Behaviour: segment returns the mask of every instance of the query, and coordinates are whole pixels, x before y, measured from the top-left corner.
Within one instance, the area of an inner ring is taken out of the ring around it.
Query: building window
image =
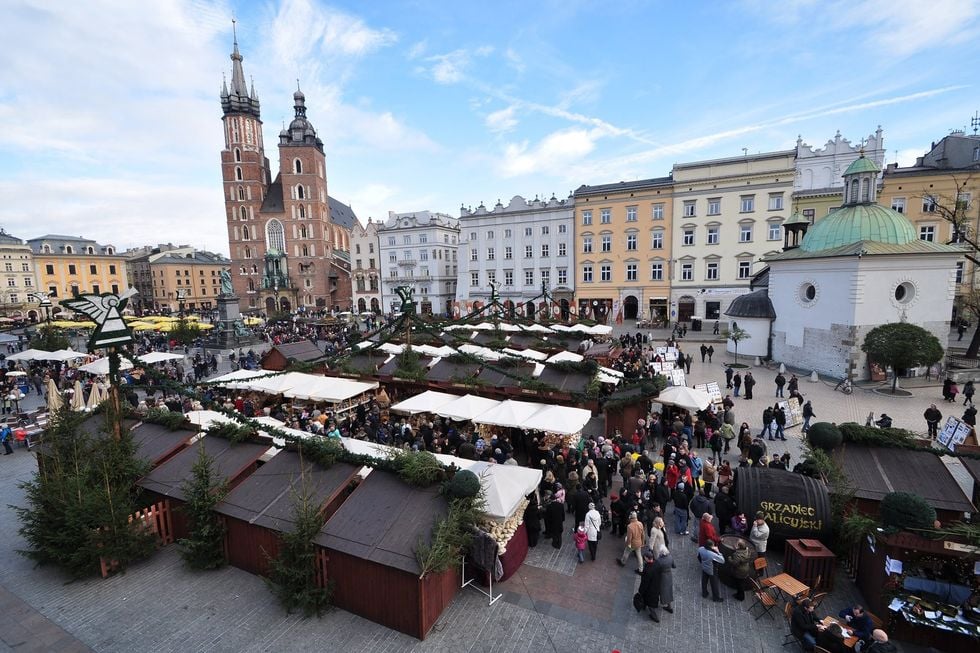
[[[302,163],[300,159],[295,159],[294,162],[294,170],[295,174],[302,174]]]
[[[611,252],[611,235],[607,234],[601,235],[601,252]]]
[[[804,209],[802,213],[803,217],[812,225],[815,221],[815,209]]]
[[[600,281],[605,282],[611,281],[611,264],[602,264],[600,267]]]
[[[237,162],[241,162],[241,152],[239,148],[235,148],[234,151],[234,161]]]
[[[695,231],[693,228],[683,229],[683,245],[688,246],[695,244]]]
[[[389,263],[393,263],[391,264],[397,263],[397,255],[395,254],[390,254],[389,257]]]
[[[388,239],[388,245],[391,246],[395,246],[396,244],[396,238],[393,236],[389,236]]]
[[[504,270],[504,282],[505,286],[513,286],[513,270]]]
[[[696,217],[696,200],[689,200],[683,202],[683,217]]]
[[[241,181],[243,180],[243,175],[241,167],[236,167],[235,170],[235,176],[236,180]]]
[[[549,235],[550,233],[550,229],[548,225],[546,225],[541,227],[541,231],[542,235]]]
[[[495,270],[488,270],[487,273],[487,278],[488,284],[492,284],[496,282],[496,277]],[[428,275],[424,275],[422,276],[426,276]]]
[[[637,222],[637,206],[626,207],[626,222]]]
[[[629,251],[637,251],[637,233],[631,233],[627,234],[626,241],[626,249]]]
[[[478,250],[474,248],[470,250],[470,260],[473,261],[478,261]]]
[[[567,232],[567,225],[565,224],[559,224],[558,227],[558,233],[561,234],[566,234]]]
[[[281,222],[276,219],[271,219],[266,226],[266,239],[269,250],[276,251],[282,253],[286,251],[285,244],[285,231]]]
[[[567,255],[567,247],[566,243],[559,243],[558,246],[558,255],[559,257],[563,257]]]
[[[772,211],[783,210],[783,193],[769,193],[769,210]]]
[[[955,283],[960,284],[963,282],[964,268],[964,262],[961,261],[956,263]]]
[[[707,215],[712,216],[716,216],[721,214],[721,198],[709,198],[707,202]]]
[[[550,269],[541,269],[539,272],[542,284],[547,286],[550,282]]]
[[[706,280],[712,281],[713,280],[718,280],[719,276],[719,263],[715,261],[706,263]]]
[[[563,268],[557,269],[557,283],[560,285],[567,285],[567,269]]]
[[[582,281],[584,282],[591,283],[593,280],[593,265],[584,265],[583,270]]]
[[[681,281],[693,281],[693,263],[683,263],[681,266]]]
[[[24,277],[24,286],[27,287],[32,287],[33,283],[33,281],[32,277]]]
[[[69,246],[65,246],[65,253],[68,254],[73,254],[74,252],[74,250],[72,246],[68,245]]]
[[[404,235],[403,238],[403,244],[408,245],[412,244],[411,236],[409,235]]]
[[[748,279],[751,275],[751,261],[738,261],[738,279]]]
[[[657,203],[652,205],[652,220],[660,220],[664,219],[664,203]]]
[[[891,205],[891,209],[899,213],[904,214],[906,209],[906,197],[897,197],[892,199]]]
[[[663,263],[659,262],[655,262],[651,264],[651,277],[650,277],[652,281],[663,281]]]
[[[924,196],[922,200],[922,213],[931,213],[937,210],[938,203],[936,198],[932,196]]]
[[[491,261],[495,260],[495,248],[491,247],[490,246],[487,250],[487,261]]]
[[[593,253],[593,240],[591,236],[583,237],[583,253]]]
[[[490,240],[494,239],[494,233],[491,229],[491,231],[487,231],[487,239]]]
[[[657,230],[652,233],[652,238],[651,249],[662,249],[664,241],[664,232],[661,230]]]
[[[582,215],[582,225],[592,225],[592,210],[583,210]]]
[[[54,265],[52,264],[46,264],[45,267],[45,271],[47,275],[53,275],[54,273]]]
[[[239,201],[244,201],[246,197],[245,195],[245,191],[244,187],[240,186],[238,186],[238,197]]]
[[[626,263],[626,282],[637,281],[637,263]]]
[[[740,197],[740,212],[744,213],[753,212],[754,210],[754,195],[746,195]]]
[[[548,244],[542,244],[541,247],[541,257],[544,258],[548,258],[550,255],[549,249],[550,249]]]
[[[744,224],[740,225],[740,229],[739,242],[743,243],[747,243],[752,241],[752,224]]]
[[[427,244],[427,234],[422,233],[424,234],[419,234],[419,243],[422,244]]]
[[[720,228],[716,226],[711,226],[707,228],[707,235],[706,244],[711,245],[715,245],[719,244],[720,240]]]
[[[525,286],[534,286],[534,270],[525,270],[525,283],[524,281]]]
[[[919,228],[919,239],[925,241],[930,242],[934,242],[935,238],[935,225],[921,225]]]
[[[74,264],[69,264],[68,267],[68,271],[69,275],[75,275],[77,274],[76,265]]]
[[[479,284],[479,272],[471,272],[470,287],[477,287]]]
[[[511,246],[505,246],[505,250],[504,257],[505,260],[511,260],[513,257],[513,247]]]
[[[525,251],[524,258],[533,258],[533,245],[525,245]]]
[[[600,220],[601,224],[611,224],[611,209],[600,209]]]
[[[781,227],[781,223],[775,222],[769,222],[768,225],[768,230],[767,239],[771,241],[777,241],[781,239],[782,231]]]
[[[93,284],[92,287],[92,293],[97,295],[101,293],[101,288],[99,284]]]

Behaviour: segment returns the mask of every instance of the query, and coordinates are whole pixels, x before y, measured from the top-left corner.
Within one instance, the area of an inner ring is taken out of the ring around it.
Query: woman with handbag
[[[588,511],[585,516],[584,523],[587,539],[587,543],[592,562],[596,560],[597,544],[602,535],[601,530],[602,520],[600,512],[596,508],[596,503],[590,503]]]

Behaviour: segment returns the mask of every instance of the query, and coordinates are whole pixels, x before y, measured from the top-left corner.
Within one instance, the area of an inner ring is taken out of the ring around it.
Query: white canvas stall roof
[[[29,348],[23,351],[8,355],[6,360],[10,361],[31,360],[47,360],[43,358],[39,358],[50,354],[51,352]]]
[[[571,435],[581,432],[592,416],[591,411],[579,408],[553,405],[547,405],[541,410],[535,413],[524,422],[524,428]]]
[[[151,352],[137,357],[137,359],[146,364],[151,364],[171,360],[184,359],[183,355],[164,352]]]
[[[454,400],[459,399],[459,395],[455,395],[431,390],[429,390],[409,398],[390,407],[390,411],[412,414],[429,412],[434,413],[441,407]]]
[[[522,326],[521,328],[526,331],[534,332],[547,333],[554,333],[555,329],[551,328],[535,323],[528,326]]]
[[[77,369],[91,374],[100,375],[105,375],[109,374],[109,357],[103,357],[81,366]],[[125,358],[120,358],[120,370],[125,370],[133,368],[133,364]]]
[[[552,330],[557,331],[568,332],[573,330],[573,328],[565,325],[558,324],[551,326]]]
[[[325,401],[331,403],[336,403],[352,398],[379,387],[378,382],[366,382],[334,377],[327,377],[302,374],[309,379],[282,392],[285,397],[317,401]]]
[[[200,410],[198,411],[190,411],[185,414],[186,419],[193,424],[200,426],[202,431],[215,424],[230,423],[238,423],[231,418],[226,416],[220,412],[208,410]]]
[[[386,342],[377,347],[377,349],[386,353],[393,354],[401,354],[404,350],[404,345],[388,342]]]
[[[614,369],[606,367],[599,367],[597,374],[597,379],[601,382],[616,385],[624,378],[624,373]]]
[[[530,349],[518,350],[507,348],[503,348],[502,352],[509,355],[536,361],[543,361],[549,358],[547,354]]]
[[[67,361],[88,356],[88,354],[82,352],[78,352],[70,348],[53,351],[54,352],[43,352],[46,356],[37,356],[35,360],[62,361]]]
[[[567,361],[574,362],[580,362],[584,360],[584,357],[573,352],[567,351],[563,351],[555,354],[546,360],[549,362],[563,362]]]
[[[260,416],[253,419],[261,424],[273,427],[291,435],[299,439],[315,439],[321,437],[308,432],[295,429],[289,427],[284,423],[271,417],[265,416]],[[276,445],[284,447],[286,443],[284,439],[265,431],[261,431],[266,435],[271,437]]]
[[[277,374],[264,378],[260,378],[245,380],[228,386],[237,389],[249,390],[271,394],[283,394],[287,391],[293,388],[310,382],[319,377],[297,372],[290,372],[283,374]]]
[[[484,413],[502,403],[496,400],[469,394],[461,397],[441,407],[436,411],[438,415],[459,421],[470,420]]]
[[[503,520],[513,515],[525,496],[533,491],[541,481],[542,471],[515,465],[502,465],[479,461],[474,461],[441,454],[435,454],[436,458],[444,464],[454,464],[461,469],[469,470],[480,478],[484,497],[486,501],[486,513],[494,519]]]
[[[497,361],[502,357],[500,353],[488,348],[476,345],[469,344],[460,345],[459,351],[465,353],[481,358],[482,360]]]
[[[452,348],[444,345],[439,347],[424,344],[422,345],[413,345],[412,349],[419,354],[432,357],[438,357],[451,355],[456,352]]]
[[[538,403],[507,400],[502,402],[497,406],[473,418],[473,423],[478,423],[517,428],[524,428],[529,418],[546,407],[548,405]]]
[[[271,374],[271,372],[264,370],[236,370],[211,380],[211,382],[219,385],[226,384],[256,377],[266,376]]]

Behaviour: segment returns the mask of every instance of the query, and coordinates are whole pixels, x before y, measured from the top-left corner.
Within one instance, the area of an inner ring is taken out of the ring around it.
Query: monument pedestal
[[[211,345],[222,349],[232,349],[247,344],[252,344],[254,340],[246,331],[240,314],[239,297],[233,294],[222,294],[217,297],[218,323],[212,332]]]

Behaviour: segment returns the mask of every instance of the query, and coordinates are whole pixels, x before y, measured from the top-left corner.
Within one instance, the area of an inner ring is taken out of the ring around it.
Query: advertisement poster
[[[952,416],[949,416],[939,433],[937,438],[940,443],[941,444],[951,450],[952,450],[955,445],[953,443],[953,439],[956,434],[959,427],[962,423],[960,420]]]
[[[686,386],[686,380],[685,373],[683,369],[678,368],[676,369],[672,369],[669,373],[669,377],[673,386]]]

